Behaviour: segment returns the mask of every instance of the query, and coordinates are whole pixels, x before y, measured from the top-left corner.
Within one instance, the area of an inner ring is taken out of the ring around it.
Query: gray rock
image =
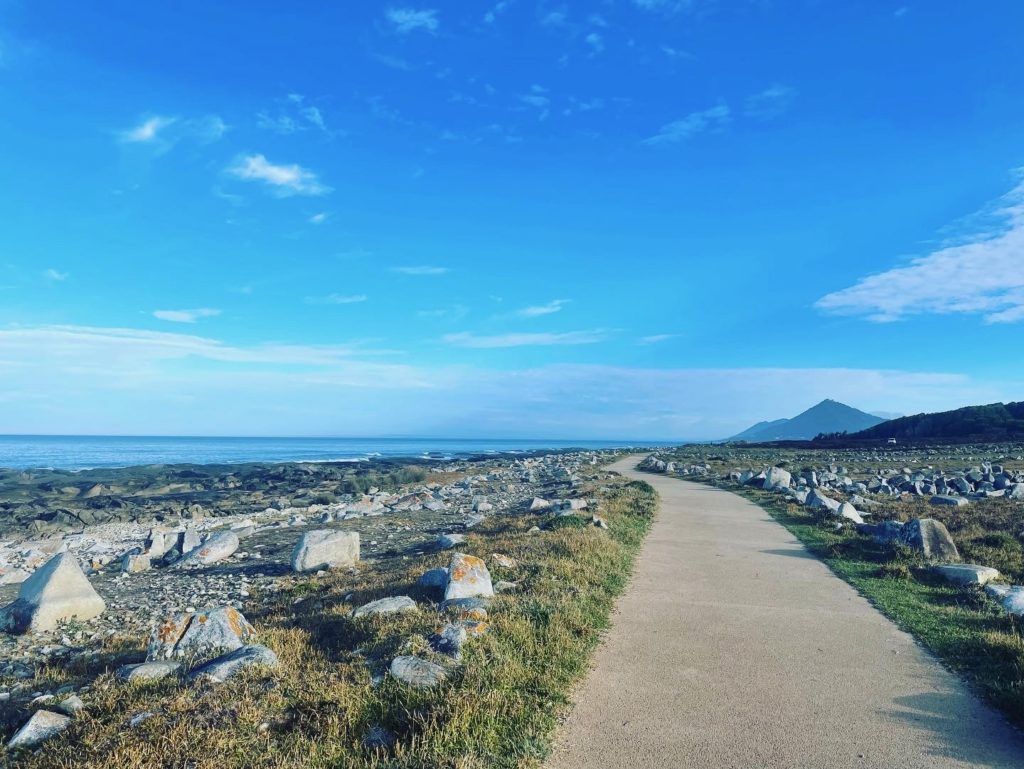
[[[984,587],[984,592],[994,599],[997,600],[1005,611],[1016,616],[1024,616],[1024,586],[1012,586],[990,583]]]
[[[913,519],[904,526],[900,533],[900,543],[921,553],[927,560],[960,561],[960,556],[954,543],[945,526],[940,522],[934,519]]]
[[[843,502],[839,507],[837,514],[838,516],[851,521],[856,524],[863,524],[864,522],[862,517],[853,505],[848,502]]]
[[[461,534],[445,534],[440,536],[437,541],[437,547],[440,549],[450,549],[465,542],[465,536]]]
[[[210,565],[226,559],[236,552],[240,543],[237,534],[232,531],[222,531],[197,547],[188,552],[175,564],[175,568],[195,568]]]
[[[390,671],[392,677],[408,685],[419,688],[428,688],[438,685],[446,679],[447,675],[446,671],[440,666],[431,662],[412,656],[401,656],[396,658],[391,662]]]
[[[358,532],[325,530],[316,530],[304,533],[292,553],[291,564],[293,570],[300,573],[323,569],[355,566],[359,559],[360,551],[360,537]]]
[[[448,572],[446,568],[436,568],[424,572],[417,581],[417,585],[422,588],[431,589],[442,589],[447,585],[448,577]]]
[[[417,611],[418,607],[415,601],[411,598],[407,596],[398,596],[379,599],[359,607],[353,611],[353,617],[359,617],[377,615],[383,615],[411,611]]]
[[[127,573],[139,573],[151,569],[151,559],[150,555],[143,553],[126,553],[122,560],[122,570]]]
[[[494,595],[490,574],[483,560],[477,557],[460,553],[453,554],[448,571],[448,580],[444,597],[446,601],[453,599],[482,596],[487,597]]]
[[[962,497],[957,497],[945,495],[935,495],[930,500],[930,504],[937,506],[952,506],[957,507],[966,506],[970,503],[968,500]]]
[[[189,681],[193,681],[201,679],[219,683],[226,681],[248,668],[261,666],[266,667],[276,667],[279,663],[277,655],[269,648],[262,645],[254,644],[240,647],[229,653],[216,658],[192,670],[188,676]]]
[[[228,606],[215,608],[198,612],[182,614],[163,621],[154,629],[150,639],[147,655],[147,661],[174,659],[184,659],[195,661],[207,659],[227,651],[234,651],[255,638],[255,630],[238,610]]]
[[[823,494],[816,489],[812,489],[807,496],[806,505],[812,509],[826,510],[832,513],[838,513],[840,505],[839,502]]]
[[[71,695],[63,700],[57,705],[57,709],[66,715],[72,716],[85,708],[85,704],[81,698],[77,695]]]
[[[80,620],[88,620],[100,615],[105,609],[105,603],[92,586],[80,568],[74,556],[65,551],[56,555],[21,584],[17,600],[0,610],[0,630],[13,633],[53,631],[59,622],[73,618]]]
[[[528,509],[534,512],[546,509],[551,507],[551,502],[542,498],[534,497],[531,502]]]
[[[37,710],[30,718],[17,732],[8,743],[8,749],[27,748],[32,748],[58,735],[70,726],[72,719],[68,716],[44,710]]]
[[[763,488],[767,490],[780,490],[789,488],[792,480],[791,474],[783,468],[775,467],[771,467],[765,473]]]
[[[448,600],[443,601],[439,607],[441,612],[456,616],[457,618],[471,620],[486,620],[488,615],[487,609],[490,604],[489,599],[481,597],[468,597]]]
[[[447,623],[440,630],[428,639],[431,646],[437,652],[451,657],[458,660],[461,655],[461,650],[467,639],[467,630],[461,623]]]
[[[966,564],[939,564],[932,567],[935,572],[954,584],[965,586],[983,586],[994,579],[998,578],[1000,574],[998,570],[989,567]]]
[[[154,681],[178,674],[182,666],[180,662],[170,661],[153,661],[121,666],[115,673],[116,678],[123,681],[133,681],[137,680]]]

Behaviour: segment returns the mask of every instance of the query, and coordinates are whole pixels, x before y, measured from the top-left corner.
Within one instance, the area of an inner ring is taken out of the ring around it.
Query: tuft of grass
[[[530,534],[534,516],[497,517],[474,529],[463,550],[486,559],[496,551],[513,557],[518,565],[513,570],[490,565],[494,579],[518,582],[518,590],[497,596],[490,611],[490,632],[468,644],[444,685],[428,690],[410,689],[384,674],[393,656],[404,653],[429,654],[425,639],[440,623],[431,596],[416,586],[416,579],[425,569],[446,565],[451,554],[435,554],[416,559],[395,558],[360,567],[357,574],[331,572],[315,579],[292,577],[277,595],[246,611],[264,643],[276,651],[282,663],[274,670],[253,670],[225,684],[195,686],[172,681],[132,685],[116,682],[109,672],[98,677],[87,697],[88,705],[65,734],[33,753],[16,757],[18,766],[29,768],[151,769],[157,767],[239,767],[261,769],[349,767],[372,769],[473,769],[539,766],[548,753],[553,732],[603,630],[607,627],[614,602],[625,586],[657,507],[655,491],[647,483],[616,485],[601,498],[601,512],[610,530],[571,526]],[[415,613],[352,619],[350,609],[378,597],[403,594],[416,598],[422,609]],[[382,728],[394,738],[388,747],[368,747],[364,738]],[[126,724],[132,716],[147,711],[155,715],[132,729]]]

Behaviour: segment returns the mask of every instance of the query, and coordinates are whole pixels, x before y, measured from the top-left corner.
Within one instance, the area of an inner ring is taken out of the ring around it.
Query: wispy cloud
[[[690,139],[704,132],[719,129],[728,123],[731,115],[729,107],[725,104],[721,104],[705,110],[692,112],[683,118],[664,125],[656,134],[646,139],[642,143],[651,146],[679,143]]]
[[[278,99],[274,108],[257,113],[257,124],[260,128],[284,135],[315,129],[328,134],[334,134],[328,127],[321,109],[317,106],[309,102],[303,94],[295,93],[289,93],[282,99]]]
[[[837,314],[862,315],[875,322],[892,322],[912,315],[929,314],[978,314],[988,323],[1009,323],[1024,320],[1024,182],[1020,181],[1017,186],[980,215],[969,233],[925,255],[911,259],[908,265],[865,277],[851,287],[825,295],[814,305],[819,309]],[[1024,168],[1016,172],[1024,179]]]
[[[902,6],[897,8],[894,12],[894,16],[898,18],[905,16],[909,12],[910,8],[906,6]]]
[[[514,314],[520,317],[533,318],[548,315],[561,311],[565,305],[571,301],[567,299],[557,299],[541,305],[528,306],[518,310]]]
[[[638,342],[643,345],[650,345],[659,343],[670,340],[677,336],[674,334],[670,334],[664,333],[662,334],[658,334],[641,337]]]
[[[386,11],[386,17],[398,33],[405,34],[418,30],[423,30],[435,34],[439,27],[438,13],[437,9],[423,9],[419,10],[407,8],[391,8]]]
[[[510,6],[512,4],[512,0],[499,0],[490,10],[485,13],[484,22],[488,24],[494,24],[498,16],[505,12]]]
[[[297,164],[272,164],[261,153],[241,157],[227,169],[230,174],[244,180],[262,182],[271,187],[275,193],[281,196],[301,195],[310,196],[319,196],[331,192],[331,188],[321,183],[315,173]]]
[[[770,120],[780,116],[790,109],[797,96],[797,91],[792,87],[776,83],[762,91],[747,98],[745,104],[745,112],[747,116],[763,120]]]
[[[390,268],[392,272],[412,276],[436,276],[448,273],[450,269],[445,267],[426,265],[420,265],[416,266],[398,266]]]
[[[497,335],[477,335],[467,332],[448,334],[442,338],[445,343],[455,346],[482,349],[504,348],[528,346],[578,345],[599,343],[607,339],[608,333],[602,330],[553,333],[512,333]]]
[[[187,139],[203,144],[207,144],[219,140],[227,132],[228,128],[224,121],[217,115],[208,115],[195,118],[184,119],[174,116],[149,115],[145,117],[136,125],[117,134],[121,143],[151,145],[161,152],[168,151],[181,141]]]
[[[604,38],[600,33],[595,32],[591,32],[584,37],[584,40],[594,53],[598,53],[603,51],[605,47]]]
[[[447,307],[419,310],[416,315],[423,318],[442,319],[453,321],[460,320],[470,313],[470,308],[465,305],[458,304]]]
[[[179,323],[194,323],[203,318],[213,317],[221,314],[221,310],[209,308],[199,308],[197,309],[173,310],[157,310],[152,313],[154,317],[161,320]]]
[[[311,215],[307,220],[309,223],[317,225],[322,224],[331,216],[328,212],[318,212],[318,213]]]
[[[120,133],[121,141],[129,143],[143,143],[156,141],[162,130],[176,122],[178,118],[161,116],[150,116],[137,125]]]
[[[43,272],[43,276],[50,281],[60,282],[65,280],[69,277],[69,273],[65,272],[61,272],[53,268],[49,268]]]
[[[328,295],[319,297],[306,297],[305,302],[309,304],[344,305],[350,304],[361,303],[368,300],[368,296],[364,294],[346,295],[336,293],[332,293]]]

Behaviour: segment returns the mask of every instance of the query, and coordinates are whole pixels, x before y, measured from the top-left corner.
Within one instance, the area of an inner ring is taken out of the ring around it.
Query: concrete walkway
[[[772,768],[940,769],[970,767],[1024,768],[1024,738],[937,662],[801,546],[796,539],[758,507],[729,492],[671,478],[636,473],[636,456],[612,466],[626,475],[653,483],[661,497],[660,513],[645,544],[629,589],[620,601],[609,632],[558,740],[549,766],[555,769],[614,769],[618,767],[748,769]]]

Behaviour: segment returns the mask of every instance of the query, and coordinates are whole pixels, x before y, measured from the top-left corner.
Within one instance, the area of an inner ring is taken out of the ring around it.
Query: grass
[[[320,767],[429,768],[536,767],[547,756],[554,731],[607,623],[615,599],[623,590],[657,505],[654,489],[644,482],[619,483],[602,493],[601,512],[610,530],[560,523],[539,533],[527,533],[534,524],[551,522],[529,515],[492,518],[469,536],[461,550],[487,559],[494,579],[518,582],[518,591],[500,594],[490,610],[490,632],[470,643],[444,685],[428,690],[411,689],[383,674],[392,658],[404,652],[430,656],[425,639],[438,626],[439,615],[429,607],[436,598],[417,588],[416,579],[425,569],[446,565],[451,553],[363,565],[356,574],[333,572],[317,579],[291,578],[279,594],[257,597],[261,609],[246,611],[264,642],[278,653],[282,664],[274,670],[253,671],[225,684],[197,686],[171,682],[131,685],[115,682],[109,672],[101,675],[85,698],[89,704],[66,734],[44,745],[37,753],[20,757],[18,766],[108,769],[239,767],[249,768]],[[423,608],[417,613],[353,620],[350,609],[378,597],[401,594],[414,596]],[[365,737],[379,727],[395,738],[389,747],[367,747]],[[488,557],[501,552],[518,561],[515,569],[496,567]],[[65,672],[43,671],[33,686],[48,687]],[[133,716],[148,711],[155,715],[132,729],[126,724]],[[141,638],[126,644],[140,658]]]
[[[978,590],[957,588],[934,576],[920,558],[908,550],[888,548],[850,529],[839,530],[818,523],[817,519],[803,508],[767,492],[751,489],[738,490],[732,485],[718,484],[753,501],[794,534],[806,547],[900,627],[914,637],[1020,727],[1024,725],[1024,644],[1021,620],[1007,614]],[[1020,544],[1016,538],[986,529],[983,524],[997,525],[1020,516],[1015,506],[1001,504],[961,525],[940,513],[945,509],[926,506],[925,510],[903,509],[902,516],[920,514],[946,518],[965,560],[994,566],[1020,579]]]

